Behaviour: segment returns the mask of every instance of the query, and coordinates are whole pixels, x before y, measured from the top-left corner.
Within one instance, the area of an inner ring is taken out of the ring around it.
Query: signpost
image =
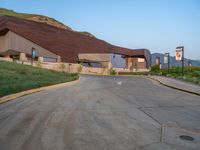
[[[182,76],[184,76],[184,46],[179,46],[177,47],[176,48],[176,61],[180,61],[178,62],[182,61]]]
[[[190,61],[188,61],[188,67],[192,67],[192,62]]]
[[[170,62],[170,54],[169,53],[165,53],[164,56],[164,64],[168,64],[168,72],[169,74]]]
[[[157,56],[155,61],[156,65],[159,65],[160,63],[160,58],[158,57]]]

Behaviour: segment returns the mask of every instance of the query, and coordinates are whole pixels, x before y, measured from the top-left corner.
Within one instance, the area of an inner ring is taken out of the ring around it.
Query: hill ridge
[[[20,18],[30,20],[37,22],[46,23],[46,24],[54,26],[60,28],[65,29],[71,31],[77,32],[86,36],[93,37],[95,38],[95,36],[90,33],[86,31],[76,31],[71,28],[68,26],[59,21],[58,21],[55,19],[47,16],[36,14],[20,13],[13,10],[5,9],[7,8],[1,8],[0,6],[0,15],[4,15],[17,17]]]

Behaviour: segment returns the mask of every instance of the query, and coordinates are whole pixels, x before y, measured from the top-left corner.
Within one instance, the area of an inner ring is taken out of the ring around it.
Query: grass
[[[26,18],[24,19],[29,18],[36,16],[43,16],[41,15],[31,14],[19,13],[15,12],[15,11],[2,8],[0,8],[0,14],[5,15],[13,16],[21,18]]]
[[[168,73],[168,69],[159,69],[159,66],[156,65],[151,68],[151,74],[154,75],[161,75],[174,78],[181,80],[182,80],[194,83],[200,85],[200,67],[184,67],[184,76],[182,76],[182,68],[180,67],[176,67],[174,66],[169,69],[169,71]]]
[[[0,97],[14,93],[20,92],[22,91],[36,88],[55,84],[60,83],[71,81],[75,80],[79,78],[78,74],[72,74],[60,72],[39,68],[34,67],[26,65],[17,64],[13,62],[10,62],[0,61]]]
[[[0,8],[0,13],[1,15],[5,15],[12,16],[24,19],[30,19],[34,17],[46,18],[47,20],[47,18],[52,22],[54,22],[58,24],[62,27],[67,27],[68,29],[72,29],[68,27],[62,23],[58,21],[53,18],[47,17],[42,15],[34,14],[20,13],[16,12],[13,10],[6,9],[4,8]]]

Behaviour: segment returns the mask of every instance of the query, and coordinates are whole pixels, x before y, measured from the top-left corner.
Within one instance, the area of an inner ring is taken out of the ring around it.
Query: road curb
[[[27,95],[38,92],[43,91],[44,91],[56,88],[67,86],[73,85],[79,82],[80,80],[80,76],[78,80],[76,80],[63,83],[61,83],[53,85],[42,87],[34,89],[28,90],[13,94],[8,95],[0,98],[0,104],[2,104],[17,98]]]
[[[81,72],[81,75],[87,75],[92,76],[96,76],[109,77],[143,77],[140,75],[109,75],[95,74],[82,74]]]
[[[181,91],[185,92],[199,96],[200,96],[200,93],[195,92],[187,90],[173,86],[170,85],[165,83],[160,80],[153,77],[148,77],[150,76],[146,77],[147,78],[152,79],[159,82],[161,84],[167,87]]]

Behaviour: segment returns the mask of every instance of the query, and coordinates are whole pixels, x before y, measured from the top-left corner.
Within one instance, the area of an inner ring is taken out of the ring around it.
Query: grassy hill
[[[13,93],[21,92],[22,91],[40,87],[51,85],[59,83],[66,82],[78,79],[78,74],[71,74],[59,72],[54,71],[40,68],[38,68],[26,65],[17,64],[13,62],[10,62],[0,61],[0,97]]]
[[[60,22],[52,18],[46,16],[35,14],[19,13],[12,10],[7,9],[3,8],[0,8],[0,15],[5,15],[17,17],[25,19],[32,20],[38,22],[40,22],[55,26],[61,28],[68,30],[73,31],[71,28]],[[84,31],[78,33],[91,37],[95,37],[95,36],[88,32]],[[79,31],[74,31],[77,32]]]

